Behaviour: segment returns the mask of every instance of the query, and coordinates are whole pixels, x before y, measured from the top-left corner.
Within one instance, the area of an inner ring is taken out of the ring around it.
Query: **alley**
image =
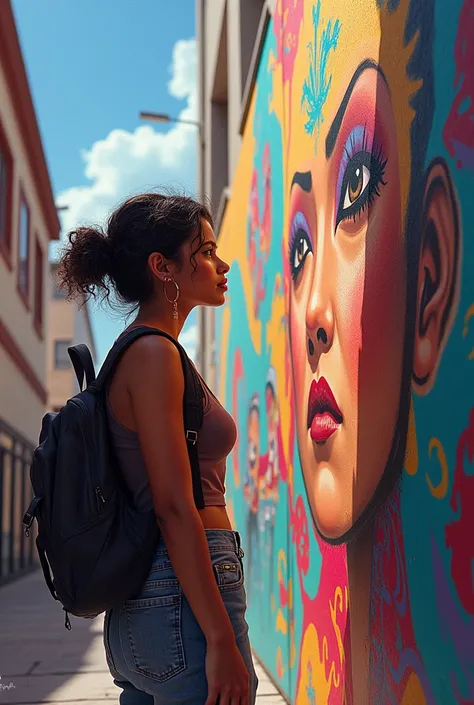
[[[61,606],[53,601],[44,583],[43,574],[39,571],[0,588],[0,705],[42,705],[49,703],[68,705],[102,704],[108,702],[118,702],[119,691],[113,683],[106,664],[102,643],[103,616],[90,620],[71,618],[72,631],[65,630]],[[257,669],[260,681],[258,705],[283,705],[284,702],[257,663]]]

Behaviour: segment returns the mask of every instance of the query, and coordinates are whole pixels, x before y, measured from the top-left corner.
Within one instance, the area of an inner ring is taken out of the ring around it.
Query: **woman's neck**
[[[170,310],[164,309],[164,307],[153,303],[149,304],[143,304],[140,308],[136,317],[132,325],[145,325],[161,329],[176,339],[180,334],[185,323],[186,319],[189,314],[183,316],[182,312],[178,310],[178,318],[174,320],[173,315],[172,306],[169,307]]]

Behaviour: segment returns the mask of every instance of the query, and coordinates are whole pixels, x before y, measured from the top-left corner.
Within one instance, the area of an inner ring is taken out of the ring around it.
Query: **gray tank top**
[[[226,459],[235,444],[237,435],[235,422],[203,382],[205,396],[204,403],[204,417],[198,443],[198,453],[205,506],[225,506],[225,487]],[[142,511],[152,510],[153,505],[146,467],[141,452],[138,435],[121,424],[113,413],[107,400],[107,412],[112,441],[123,477],[133,496],[135,506]]]

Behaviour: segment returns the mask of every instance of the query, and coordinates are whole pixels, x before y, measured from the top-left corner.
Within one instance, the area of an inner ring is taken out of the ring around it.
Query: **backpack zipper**
[[[93,446],[93,451],[97,458],[97,453],[94,436],[92,432],[92,426],[89,411],[86,405],[79,399],[70,399],[80,410],[80,412],[85,418],[90,432],[90,436]],[[99,512],[103,512],[106,501],[101,488],[98,482],[98,480],[95,463],[93,465],[93,477],[95,486],[94,489],[96,498],[97,508]]]

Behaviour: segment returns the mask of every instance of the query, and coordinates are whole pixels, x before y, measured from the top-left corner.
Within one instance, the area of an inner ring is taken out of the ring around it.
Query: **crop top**
[[[203,382],[204,398],[204,417],[198,440],[198,454],[204,500],[205,506],[225,506],[225,487],[226,459],[235,444],[237,435],[236,427],[232,418]],[[138,434],[122,425],[114,415],[107,398],[107,413],[113,446],[126,484],[132,494],[135,505],[141,511],[151,510],[153,506],[147,471],[139,443]]]

